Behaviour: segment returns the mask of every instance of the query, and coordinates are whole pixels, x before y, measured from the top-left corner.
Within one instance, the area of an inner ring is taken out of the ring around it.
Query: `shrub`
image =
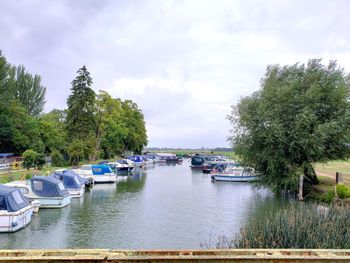
[[[30,168],[35,167],[35,163],[38,153],[32,150],[26,150],[23,154],[23,166],[27,169],[29,170]]]
[[[219,248],[293,248],[336,249],[350,249],[350,227],[346,227],[350,225],[350,210],[343,207],[331,207],[326,215],[318,215],[316,209],[317,205],[312,205],[306,204],[302,205],[298,205],[292,205],[281,209],[277,211],[269,211],[262,217],[251,219],[245,227],[241,228],[240,233],[231,239],[220,237],[217,246]]]
[[[350,188],[343,184],[338,184],[336,187],[338,197],[341,199],[349,198],[350,196]]]
[[[51,154],[51,158],[52,166],[56,166],[60,167],[65,166],[65,161],[63,156],[61,152],[57,150],[53,150]]]
[[[26,169],[35,168],[41,169],[45,163],[45,155],[41,153],[37,153],[36,151],[30,150],[26,150],[23,154],[23,165]]]
[[[330,204],[334,199],[335,195],[335,191],[334,190],[330,190],[328,191],[322,195],[320,199],[322,200],[320,201]]]

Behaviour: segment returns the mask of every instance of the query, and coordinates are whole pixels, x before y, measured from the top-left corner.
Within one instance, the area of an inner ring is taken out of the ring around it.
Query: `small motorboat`
[[[117,181],[117,176],[108,165],[84,165],[79,169],[74,170],[72,171],[83,177],[87,179],[91,179],[96,183],[113,183]]]
[[[19,188],[23,195],[33,201],[36,200],[40,201],[40,208],[61,208],[69,205],[71,201],[71,197],[61,181],[57,179],[52,176],[33,176],[30,180],[26,181],[15,181],[5,184],[8,186]]]
[[[237,182],[247,182],[254,181],[258,178],[257,177],[253,168],[237,166],[237,164],[233,162],[234,163],[223,163],[215,165],[211,172],[211,176],[212,180],[216,181]]]
[[[82,178],[77,174],[71,171],[66,170],[61,173],[54,173],[52,176],[62,181],[64,186],[71,196],[73,198],[79,198],[83,196],[85,191],[85,184],[84,180],[88,180],[84,178]],[[85,179],[81,181],[77,178]]]
[[[4,185],[0,185],[0,233],[9,232],[14,232],[18,230],[23,228],[30,223],[32,215],[35,209],[28,199],[24,197],[20,190],[20,189]]]
[[[140,155],[135,155],[133,156],[128,156],[127,159],[132,161],[134,165],[135,168],[141,168],[145,166],[146,164],[147,166],[147,164],[144,157]]]

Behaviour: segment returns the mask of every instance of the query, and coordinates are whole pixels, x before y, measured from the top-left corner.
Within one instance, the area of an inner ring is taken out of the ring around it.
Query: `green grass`
[[[314,164],[315,171],[319,178],[321,177],[319,176],[332,178],[334,181],[336,172],[338,172],[342,174],[344,184],[349,185],[350,187],[350,160],[335,160],[337,161],[332,161],[325,163],[318,163]]]

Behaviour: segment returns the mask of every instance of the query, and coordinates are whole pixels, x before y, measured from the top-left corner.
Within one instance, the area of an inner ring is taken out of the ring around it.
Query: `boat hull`
[[[81,189],[77,189],[67,188],[68,191],[71,196],[71,198],[79,198],[83,196],[85,192],[85,188],[83,187],[79,188]]]
[[[34,211],[34,206],[30,205],[16,212],[10,212],[0,211],[0,233],[4,233],[15,232],[23,228],[29,224]]]
[[[62,197],[41,197],[29,198],[32,200],[36,200],[40,201],[40,208],[62,208],[70,204],[71,202],[71,197],[70,195],[66,195]]]
[[[258,177],[253,175],[249,176],[243,176],[225,175],[213,175],[211,176],[212,180],[217,181],[234,182],[248,182],[255,181],[257,178]]]

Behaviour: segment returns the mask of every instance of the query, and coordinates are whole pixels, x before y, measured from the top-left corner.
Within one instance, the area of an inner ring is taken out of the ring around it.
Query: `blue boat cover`
[[[6,185],[0,185],[0,210],[6,210],[9,212],[15,212],[29,205],[30,204],[27,198],[24,197],[18,188],[5,186]]]
[[[44,197],[61,197],[69,194],[67,190],[65,189],[63,184],[59,179],[55,178],[52,176],[35,176],[30,179],[33,192],[39,196]]]
[[[63,174],[67,174],[75,176],[81,184],[84,184],[89,183],[91,182],[87,179],[79,175],[71,170],[65,170],[61,173]]]
[[[107,165],[92,165],[92,169],[93,175],[104,175],[106,173],[113,173],[113,172],[109,166]]]
[[[135,162],[143,162],[144,160],[143,156],[137,155],[133,155],[135,156],[129,156],[126,158]]]
[[[66,189],[70,188],[71,189],[80,189],[82,184],[76,177],[75,175],[64,173],[54,173],[52,176],[58,179],[63,182],[63,184]]]

